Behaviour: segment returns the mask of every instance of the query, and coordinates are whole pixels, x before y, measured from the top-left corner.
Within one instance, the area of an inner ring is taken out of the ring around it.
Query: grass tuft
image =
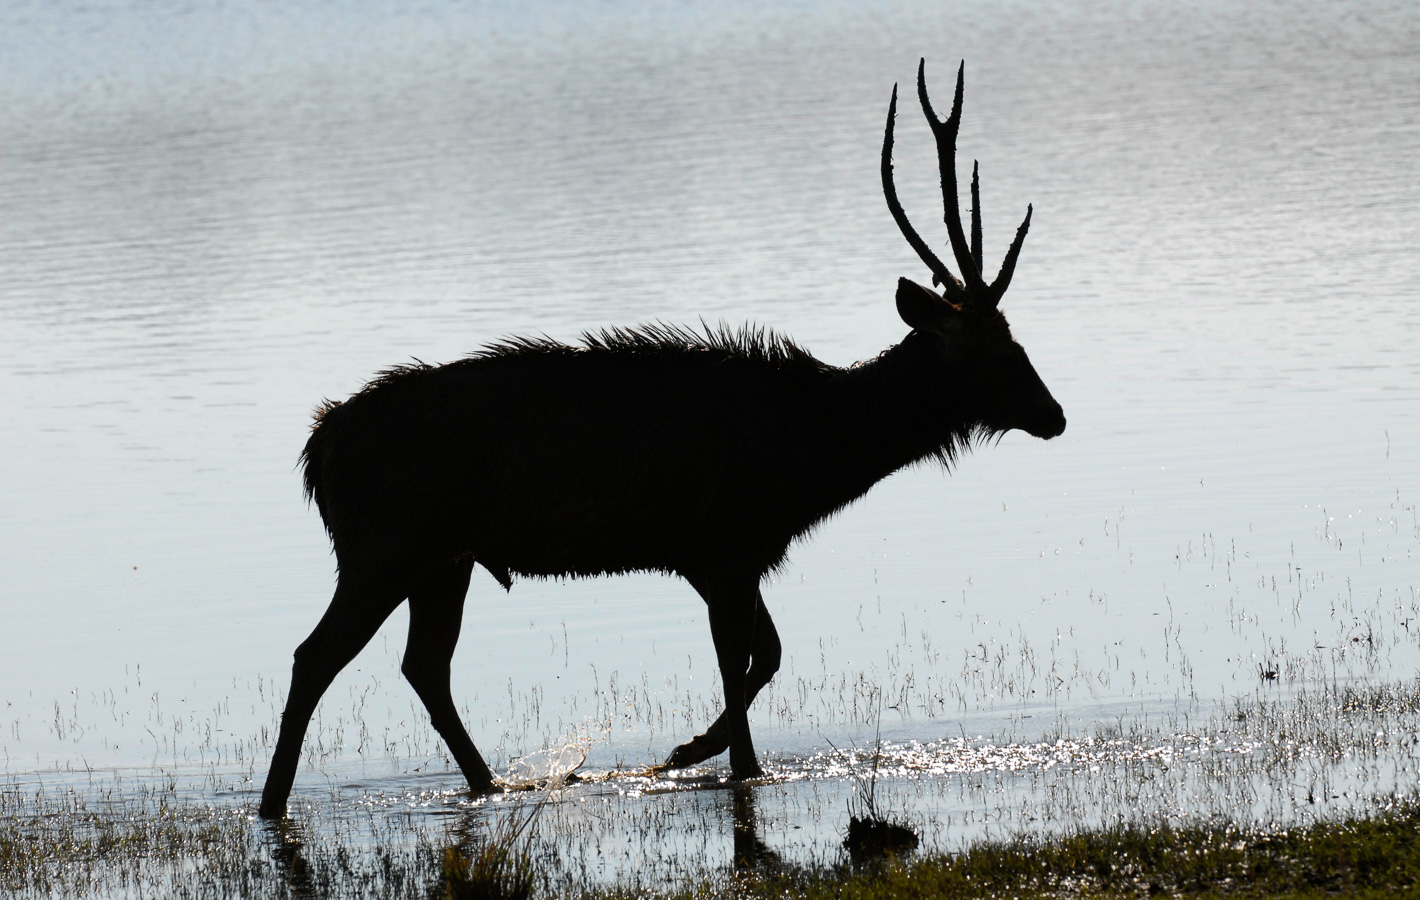
[[[843,843],[853,864],[860,866],[887,859],[898,859],[916,849],[919,843],[918,835],[908,823],[891,819],[878,807],[877,782],[883,754],[881,735],[881,697],[878,701],[878,727],[871,761],[872,767],[870,777],[865,780],[859,778],[856,808],[853,800],[849,801],[849,825]]]
[[[853,863],[860,865],[885,857],[898,858],[915,849],[919,842],[917,834],[909,827],[894,821],[878,818],[851,816],[844,844]]]
[[[489,842],[471,855],[458,847],[445,848],[443,862],[443,897],[447,900],[526,900],[532,896],[536,880],[530,856],[518,848],[498,842]]]
[[[457,845],[445,848],[443,858],[443,897],[447,900],[529,900],[536,887],[536,872],[527,845],[531,832],[530,828],[550,798],[549,793],[520,817],[515,810],[502,820],[487,837],[478,842],[477,849],[470,852]]]

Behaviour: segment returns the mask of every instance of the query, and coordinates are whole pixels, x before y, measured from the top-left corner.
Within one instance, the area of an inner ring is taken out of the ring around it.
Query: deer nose
[[[1066,428],[1067,421],[1062,408],[1058,403],[1055,406],[1053,423],[1049,433],[1044,436],[1048,439],[1063,434]]]
[[[1035,427],[1028,430],[1033,436],[1048,440],[1058,436],[1064,432],[1066,427],[1066,419],[1063,412],[1063,408],[1057,403],[1051,403],[1052,408],[1047,411],[1043,411]]]

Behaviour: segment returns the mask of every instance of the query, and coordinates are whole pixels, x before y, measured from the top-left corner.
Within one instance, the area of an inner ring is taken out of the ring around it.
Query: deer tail
[[[341,403],[325,399],[314,412],[310,435],[299,458],[299,464],[303,470],[304,492],[308,501],[314,501],[324,521],[326,515],[322,477],[327,448],[332,436],[329,419],[332,412],[340,408]]]

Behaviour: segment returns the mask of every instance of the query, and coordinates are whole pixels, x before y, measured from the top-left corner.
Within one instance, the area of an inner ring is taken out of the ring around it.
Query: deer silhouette
[[[942,123],[928,101],[923,62],[917,72],[918,97],[935,136],[950,245],[962,278],[955,277],[909,224],[891,178],[897,86],[889,106],[880,166],[887,205],[908,242],[927,265],[942,293],[901,278],[896,289],[896,310],[910,330],[901,343],[846,369],[822,363],[787,338],[761,329],[690,329],[660,325],[588,333],[575,345],[530,338],[512,338],[445,366],[409,365],[386,370],[348,400],[320,407],[302,456],[305,488],[329,532],[339,568],[334,598],[312,633],[295,651],[291,686],[259,811],[264,818],[284,815],[309,720],[326,688],[401,602],[409,602],[409,630],[402,668],[473,791],[490,790],[496,780],[459,719],[451,693],[450,669],[473,567],[478,563],[508,590],[515,576],[574,577],[652,570],[682,576],[704,600],[724,691],[724,711],[703,733],[672,750],[663,767],[685,767],[728,751],[734,779],[761,777],[746,709],[779,668],[782,646],[759,589],[763,578],[784,563],[790,544],[891,473],[924,460],[949,465],[965,448],[1015,428],[1047,440],[1064,432],[1065,417],[998,310],[1030,224],[1029,208],[994,282],[983,280],[978,180],[973,168],[970,239],[964,232],[957,197],[955,146],[962,105],[964,66],[959,70],[951,115]]]

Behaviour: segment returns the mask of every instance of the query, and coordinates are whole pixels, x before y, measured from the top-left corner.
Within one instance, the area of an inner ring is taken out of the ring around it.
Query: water
[[[182,10],[9,4],[0,19],[0,567],[4,769],[23,782],[73,770],[206,772],[247,803],[262,777],[293,651],[329,600],[334,568],[315,510],[303,508],[295,464],[312,408],[395,362],[449,360],[508,333],[565,337],[608,324],[751,320],[788,333],[836,365],[872,356],[904,334],[890,302],[895,278],[926,276],[882,206],[876,162],[890,84],[910,81],[919,55],[940,98],[958,57],[968,62],[961,156],[981,158],[988,255],[998,259],[1028,201],[1036,206],[1031,234],[1003,309],[1069,418],[1069,431],[1048,444],[1015,434],[964,459],[956,472],[903,471],[817,531],[764,593],[785,642],[785,667],[755,711],[757,746],[785,773],[835,746],[967,738],[1027,745],[1060,728],[1205,720],[1219,704],[1346,679],[1381,683],[1414,675],[1420,605],[1420,303],[1420,178],[1419,16],[1405,3],[1173,6],[1058,3],[959,8],[902,4],[543,5],[294,7],[283,13],[193,3]],[[685,584],[651,575],[579,583],[519,582],[509,596],[476,575],[453,679],[473,736],[498,767],[566,740],[586,740],[591,770],[648,765],[705,724],[719,694],[703,607]],[[298,784],[298,798],[442,796],[459,786],[398,672],[402,611],[333,687],[321,712],[324,754]],[[922,121],[906,106],[898,127],[898,188],[920,231],[939,237],[933,153]],[[835,821],[815,826],[782,813],[823,848]],[[911,807],[946,822],[953,806],[940,798]],[[991,827],[956,817],[953,840]]]

